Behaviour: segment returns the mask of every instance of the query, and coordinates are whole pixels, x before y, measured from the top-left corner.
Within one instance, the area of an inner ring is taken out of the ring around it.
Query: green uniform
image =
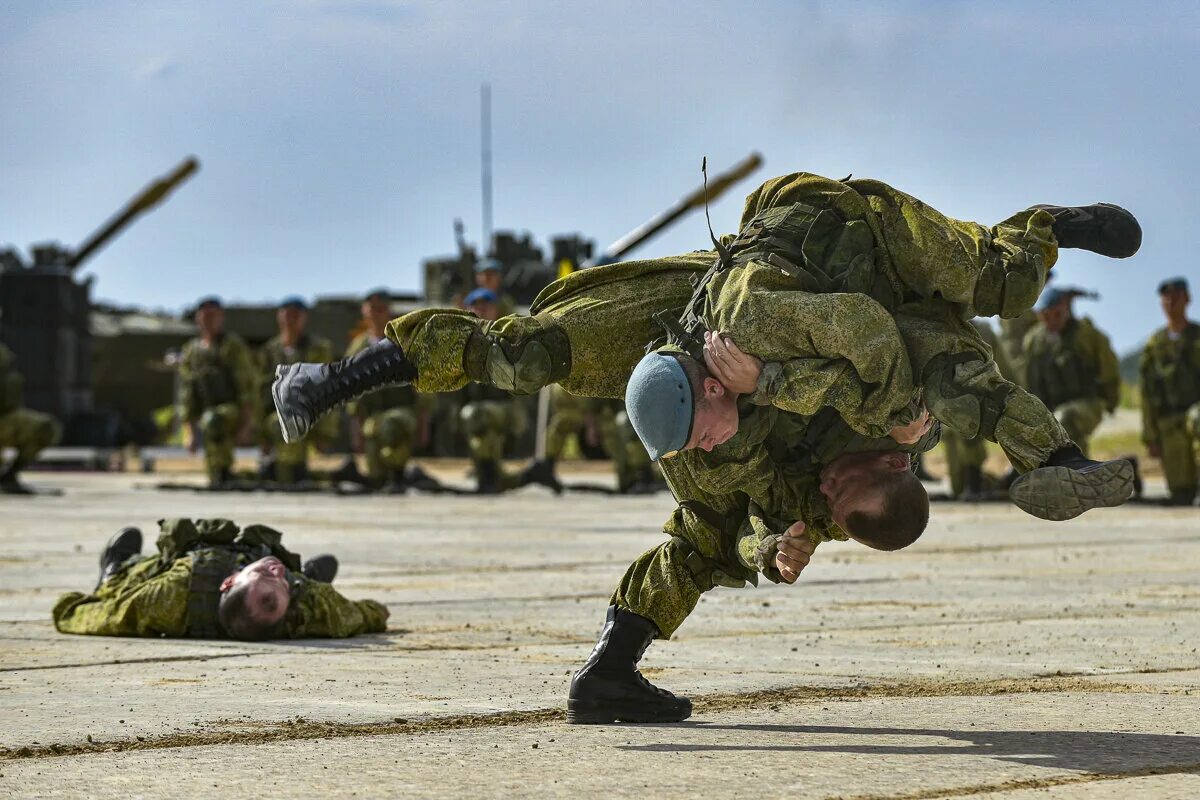
[[[516,476],[499,471],[506,444],[510,437],[520,437],[528,428],[528,415],[520,400],[504,390],[486,384],[472,383],[464,386],[460,393],[462,404],[459,411],[460,428],[466,437],[471,458],[478,475],[482,464],[488,463],[496,465],[500,481],[500,488],[514,488],[519,484]]]
[[[197,424],[203,437],[206,468],[211,481],[218,482],[232,466],[235,441],[244,413],[253,413],[257,403],[258,373],[249,350],[243,340],[235,334],[225,332],[209,347],[199,337],[184,344],[179,364],[180,389],[179,400],[179,419]]]
[[[1112,412],[1119,402],[1120,384],[1118,360],[1106,335],[1099,331],[1089,318],[1071,318],[1061,333],[1051,334],[1040,324],[1030,331],[1025,340],[1027,378],[1030,391],[1042,400],[1085,454],[1088,450],[1088,440],[1101,421],[1105,411]]]
[[[275,478],[280,482],[289,483],[295,481],[307,465],[308,452],[311,445],[323,446],[333,442],[338,432],[338,415],[330,415],[319,421],[303,442],[285,443],[275,414],[269,391],[277,365],[304,362],[324,363],[333,360],[332,345],[325,339],[304,334],[295,347],[286,347],[278,335],[267,341],[259,352],[259,364],[265,390],[259,407],[272,410],[262,421],[260,431],[261,443],[274,457]]]
[[[778,537],[792,522],[805,521],[807,533],[816,542],[848,538],[832,520],[824,497],[818,489],[820,468],[844,453],[880,450],[922,452],[937,443],[938,425],[917,445],[901,446],[889,438],[873,439],[856,434],[833,409],[826,409],[810,419],[742,402],[740,431],[726,443],[708,452],[694,448],[659,461],[664,475],[679,505],[663,529],[672,539],[640,556],[627,570],[613,596],[612,603],[652,620],[663,638],[669,638],[693,609],[702,594],[716,586],[740,587],[757,581],[759,573],[778,583],[781,579],[773,564]]]
[[[0,449],[10,447],[16,450],[16,464],[22,467],[33,462],[42,450],[55,444],[61,436],[61,425],[50,415],[22,408],[24,379],[15,368],[15,357],[5,345],[0,344]]]
[[[362,433],[369,477],[373,483],[382,484],[390,475],[402,476],[411,457],[422,416],[430,413],[433,405],[431,396],[420,394],[408,386],[385,388],[368,394],[350,403],[348,407],[349,413],[358,420]],[[346,352],[347,358],[379,341],[367,331],[352,340]]]
[[[280,628],[282,638],[330,637],[339,638],[385,631],[389,610],[373,600],[349,601],[329,584],[308,579],[300,573],[300,557],[281,546],[281,533],[266,526],[252,525],[241,528],[226,519],[171,519],[161,521],[157,556],[132,558],[92,594],[76,592],[61,596],[51,611],[56,628],[63,633],[120,636],[149,636],[223,638],[217,615],[221,581],[234,571],[270,554],[280,559],[289,570],[293,597]]]
[[[952,496],[959,497],[965,493],[968,487],[968,473],[974,471],[981,472],[987,453],[984,438],[978,437],[967,438],[948,426],[943,432],[942,441],[947,463],[947,470]],[[989,347],[1002,377],[1015,383],[1013,368],[1005,348],[989,324],[982,320],[973,320],[972,323],[979,332],[982,339]]]
[[[924,387],[932,415],[966,435],[998,440],[1021,470],[1039,465],[1070,440],[1045,407],[1000,377],[968,319],[976,315],[1017,315],[1034,303],[1057,253],[1048,212],[1029,210],[991,228],[947,218],[915,199],[874,180],[839,182],[801,173],[770,180],[748,197],[738,237],[726,240],[732,263],[707,274],[717,255],[710,251],[582,270],[548,286],[533,303],[530,317],[508,317],[486,324],[463,312],[429,308],[392,321],[387,332],[417,366],[419,389],[449,391],[470,380],[487,381],[526,393],[556,381],[569,392],[586,396],[621,397],[630,371],[660,332],[651,315],[690,308],[705,326],[731,334],[741,348],[767,361],[755,400],[806,416],[830,404],[861,434],[875,438],[910,420],[897,414],[911,405],[914,375]],[[914,320],[897,330],[902,314]]]
[[[579,398],[555,385],[552,389],[552,412],[547,426],[545,458],[554,461],[560,460],[570,435],[582,435],[589,424],[593,426],[601,444],[612,460],[619,488],[624,490],[643,476],[650,459],[633,431],[620,401],[607,398]]]
[[[1197,451],[1200,446],[1200,325],[1190,321],[1181,333],[1173,338],[1165,328],[1153,334],[1143,350],[1140,365],[1140,384],[1142,399],[1143,440],[1147,445],[1160,447],[1162,464],[1169,490],[1173,498],[1188,501],[1195,497],[1197,489]]]
[[[1024,340],[1029,331],[1038,324],[1038,315],[1032,308],[1015,317],[1008,319],[1000,319],[1000,332],[999,339],[1012,371],[1007,377],[1018,385],[1028,388],[1025,372],[1026,364],[1026,359],[1024,347]]]

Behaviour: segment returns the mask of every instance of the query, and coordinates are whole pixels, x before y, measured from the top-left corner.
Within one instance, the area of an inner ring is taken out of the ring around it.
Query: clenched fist
[[[810,558],[815,549],[815,545],[811,538],[805,534],[806,528],[804,522],[798,521],[790,526],[784,533],[778,544],[775,565],[785,583],[791,584],[795,582],[804,568],[809,564]]]

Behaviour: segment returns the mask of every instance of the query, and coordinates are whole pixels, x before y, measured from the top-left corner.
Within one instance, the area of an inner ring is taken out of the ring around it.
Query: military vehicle
[[[187,158],[168,174],[150,184],[73,251],[55,243],[39,243],[28,248],[32,257],[27,263],[15,249],[0,250],[0,339],[15,352],[17,367],[25,377],[25,405],[52,414],[64,423],[64,444],[108,447],[122,441],[121,415],[97,405],[93,384],[94,351],[91,324],[91,277],[79,281],[74,274],[79,267],[134,220],[162,202],[172,190],[189,178],[200,166],[195,158]]]

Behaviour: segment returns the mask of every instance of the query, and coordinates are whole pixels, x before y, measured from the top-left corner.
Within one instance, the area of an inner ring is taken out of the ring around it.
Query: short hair
[[[921,481],[909,470],[886,472],[875,479],[883,497],[883,508],[877,515],[855,510],[846,517],[847,532],[860,542],[876,550],[893,551],[907,547],[920,538],[927,525],[929,517],[929,497]]]
[[[243,641],[263,641],[276,638],[281,629],[283,619],[271,622],[265,622],[254,617],[249,608],[248,600],[249,584],[235,584],[221,594],[218,609],[218,620],[223,630],[231,638]]]
[[[691,386],[693,398],[693,404],[698,406],[708,402],[704,392],[704,380],[712,375],[703,360],[698,360],[687,353],[679,352],[670,352],[665,354],[674,357],[683,368]]]

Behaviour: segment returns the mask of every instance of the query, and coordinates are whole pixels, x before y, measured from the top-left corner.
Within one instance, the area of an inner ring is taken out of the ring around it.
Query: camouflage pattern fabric
[[[383,605],[371,600],[349,601],[329,584],[312,581],[299,574],[299,557],[281,546],[279,532],[264,526],[239,527],[224,519],[174,519],[161,521],[157,556],[131,558],[119,571],[91,594],[75,592],[61,596],[51,612],[57,630],[65,634],[184,637],[189,631],[189,595],[192,585],[192,551],[205,546],[229,548],[242,567],[267,554],[277,555],[293,572],[292,579],[299,587],[281,627],[282,638],[330,637],[339,638],[386,630],[388,611]]]
[[[242,414],[255,411],[259,398],[259,374],[249,350],[242,339],[235,334],[227,333],[221,336],[212,347],[205,346],[199,337],[184,344],[178,368],[180,383],[178,416],[180,420],[197,423],[203,435],[206,467],[211,481],[232,465],[234,441],[242,422]]]
[[[1174,497],[1195,497],[1198,477],[1197,461],[1200,444],[1200,326],[1190,321],[1178,337],[1172,338],[1165,328],[1156,332],[1145,345],[1140,362],[1140,388],[1142,399],[1142,438],[1147,445],[1161,447],[1161,460],[1169,491]]]
[[[15,370],[15,357],[5,345],[0,344],[0,448],[14,448],[17,452],[16,459],[21,464],[31,464],[41,451],[57,443],[61,436],[61,426],[52,416],[23,408],[23,377]]]
[[[547,425],[545,457],[556,461],[561,458],[570,436],[577,435],[582,440],[589,424],[593,425],[602,447],[612,460],[619,488],[626,488],[636,481],[650,459],[640,445],[620,401],[602,398],[577,398],[556,385],[551,388],[551,415]],[[630,435],[638,447],[631,447]]]
[[[242,409],[231,402],[205,408],[200,417],[198,427],[203,439],[203,448],[206,472],[211,482],[218,480],[224,472],[232,468],[237,434],[241,423]]]

